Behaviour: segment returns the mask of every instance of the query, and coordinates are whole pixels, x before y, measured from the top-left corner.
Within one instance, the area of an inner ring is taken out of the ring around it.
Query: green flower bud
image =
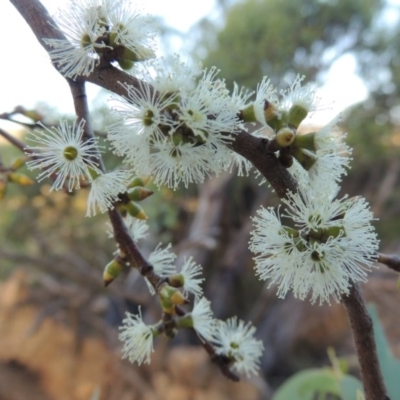
[[[126,59],[117,59],[119,66],[120,64],[121,69],[125,70],[129,70],[133,68],[134,64],[134,62],[130,60]]]
[[[20,168],[24,165],[26,161],[26,157],[22,156],[23,157],[19,157],[15,159],[14,159],[10,166],[10,169],[15,170],[19,169]]]
[[[306,171],[310,170],[313,165],[314,165],[318,158],[318,157],[309,151],[305,149],[297,148],[291,148],[290,152],[302,166]]]
[[[144,186],[149,182],[150,178],[151,177],[134,177],[128,186],[128,188],[132,188],[138,186]]]
[[[25,175],[20,173],[12,172],[7,175],[9,182],[12,182],[22,186],[26,186],[34,184],[34,182],[32,179]]]
[[[148,217],[145,212],[141,206],[134,202],[129,202],[129,203],[124,205],[124,206],[129,214],[133,217],[138,218],[136,219],[146,220],[149,218]]]
[[[289,125],[290,125],[297,129],[300,124],[306,117],[308,113],[308,110],[299,105],[293,105],[289,111],[288,116],[288,121]]]
[[[6,194],[7,186],[7,181],[2,177],[0,177],[0,200],[4,199]]]
[[[167,280],[168,284],[172,286],[172,287],[179,288],[184,286],[184,278],[182,274],[176,274],[168,277]]]
[[[178,289],[172,287],[164,282],[158,291],[158,293],[163,311],[170,314],[175,314],[175,306],[178,305],[187,304],[188,301],[182,294]]]
[[[297,134],[293,143],[293,147],[301,148],[306,149],[312,151],[316,151],[314,140],[316,132],[314,132],[305,134],[298,135]]]
[[[130,200],[135,201],[140,201],[145,199],[150,196],[154,193],[153,191],[146,188],[139,186],[137,186],[128,190],[128,196]]]
[[[106,266],[103,273],[103,281],[106,287],[116,279],[119,275],[123,268],[123,265],[119,262],[120,261],[116,258],[106,265]]]
[[[241,111],[241,116],[244,122],[256,122],[257,120],[254,112],[254,108],[253,104],[250,104],[249,106],[242,110]]]

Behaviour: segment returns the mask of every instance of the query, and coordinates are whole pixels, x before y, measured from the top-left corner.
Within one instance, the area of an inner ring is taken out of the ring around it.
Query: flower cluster
[[[236,317],[223,321],[214,319],[210,305],[210,301],[203,297],[196,301],[192,311],[181,318],[176,322],[178,326],[185,327],[192,327],[203,341],[207,341],[214,346],[216,355],[223,357],[237,373],[249,376],[258,372],[259,364],[263,349],[263,343],[255,338],[255,328],[249,323],[247,324],[243,321],[238,321]],[[161,333],[161,325],[148,325],[144,324],[140,310],[138,315],[127,313],[127,317],[123,322],[123,326],[120,328],[121,332],[119,336],[120,340],[124,342],[123,353],[123,358],[128,358],[132,362],[136,362],[140,365],[144,360],[149,364],[151,354],[153,351],[153,338]]]
[[[50,54],[52,59],[58,66],[61,72],[67,77],[75,79],[80,75],[89,75],[100,62],[101,56],[108,55],[108,59],[118,61],[123,68],[132,66],[134,61],[139,61],[154,57],[154,38],[157,29],[153,20],[148,16],[135,9],[131,3],[124,0],[71,0],[70,7],[59,12],[55,17],[57,27],[65,38],[57,39],[44,39],[45,43],[53,48]]]
[[[301,191],[296,194],[289,193],[288,198],[284,200],[288,210],[280,215],[289,219],[294,223],[295,228],[283,225],[280,216],[272,209],[261,208],[254,220],[255,229],[252,233],[250,248],[256,255],[256,271],[260,278],[278,286],[278,297],[284,297],[290,289],[297,298],[304,299],[311,293],[311,301],[330,302],[331,295],[338,302],[343,294],[347,294],[352,283],[366,280],[367,272],[372,268],[379,242],[371,224],[372,215],[364,198],[344,198],[340,200],[332,200],[328,194]]]
[[[191,257],[185,260],[179,272],[177,272],[174,263],[176,256],[171,250],[171,244],[164,248],[159,244],[153,252],[149,255],[148,259],[157,274],[165,280],[164,286],[166,290],[158,290],[158,294],[161,298],[161,303],[164,307],[170,303],[175,304],[182,301],[175,288],[180,288],[185,296],[192,292],[195,299],[192,311],[175,319],[175,327],[180,328],[189,327],[195,330],[200,340],[206,341],[214,346],[215,354],[224,358],[237,373],[249,376],[257,373],[263,346],[261,341],[255,339],[255,329],[250,323],[246,324],[242,321],[232,318],[226,322],[214,319],[210,301],[204,297],[201,285],[204,279],[200,277],[202,272],[201,266],[195,263]],[[153,339],[164,331],[162,321],[155,325],[146,325],[143,321],[140,309],[139,315],[128,314],[121,327],[120,340],[124,342],[123,352],[125,358],[140,365],[144,361],[148,363],[153,349]],[[128,223],[132,237],[140,240],[147,229],[147,225],[143,222],[134,224],[128,216]],[[150,283],[146,278],[146,282],[152,295],[157,293]],[[171,316],[176,313],[172,312]]]
[[[190,66],[184,65],[176,55],[170,61],[169,73],[160,73],[161,65],[165,65],[168,61],[163,59],[155,60],[145,65],[150,71],[141,71],[142,83],[135,87],[125,84],[126,96],[113,99],[113,109],[120,119],[108,127],[108,138],[116,154],[124,157],[124,162],[130,165],[137,175],[152,175],[157,185],[167,185],[175,189],[182,181],[186,186],[192,182],[202,182],[206,176],[226,170],[234,159],[228,146],[240,125],[237,116],[239,109],[231,99],[225,85],[224,81],[217,79],[218,70],[212,68],[202,72],[198,65]],[[199,82],[194,83],[199,76]]]

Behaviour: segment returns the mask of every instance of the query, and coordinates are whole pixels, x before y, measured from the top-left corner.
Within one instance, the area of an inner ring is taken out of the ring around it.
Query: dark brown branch
[[[267,151],[267,140],[253,136],[244,131],[242,131],[235,135],[235,140],[232,144],[232,149],[236,152],[252,162],[255,167],[268,181],[276,192],[279,198],[285,198],[288,190],[293,192],[297,192],[297,186],[295,181],[286,168],[282,165],[274,154]]]
[[[86,120],[83,130],[84,135],[83,136],[85,140],[94,139],[94,134],[90,119],[90,115],[88,105],[86,90],[84,81],[74,81],[70,79],[67,79],[71,92],[73,99],[75,110],[78,120]],[[97,149],[96,161],[97,161],[102,171],[106,172],[105,166],[99,150]]]
[[[391,269],[395,271],[400,273],[400,257],[396,255],[390,255],[386,254],[378,253],[378,262],[384,264]]]
[[[377,355],[373,332],[373,326],[371,318],[365,306],[361,290],[358,284],[354,284],[348,296],[343,296],[342,301],[346,309],[352,330],[359,362],[362,381],[364,386],[366,400],[389,400],[381,372]]]

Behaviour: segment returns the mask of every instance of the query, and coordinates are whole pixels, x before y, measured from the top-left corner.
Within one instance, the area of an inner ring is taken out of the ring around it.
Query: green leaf
[[[391,400],[400,400],[400,385],[399,381],[400,377],[400,361],[395,358],[392,353],[389,344],[387,340],[382,326],[377,315],[376,306],[373,304],[369,304],[368,309],[372,319],[374,327],[374,335],[377,347],[378,358],[379,360],[384,380]]]
[[[340,395],[342,400],[353,400],[356,398],[357,390],[363,392],[363,387],[361,381],[352,376],[348,375],[343,375],[341,380],[339,386]]]
[[[325,368],[323,369],[311,369],[302,371],[296,374],[285,382],[276,392],[272,400],[286,400],[290,399],[303,400],[323,400],[329,396],[337,396],[337,399],[344,400],[354,400],[358,390],[362,391],[362,383],[357,379],[351,376],[338,373],[331,368]]]

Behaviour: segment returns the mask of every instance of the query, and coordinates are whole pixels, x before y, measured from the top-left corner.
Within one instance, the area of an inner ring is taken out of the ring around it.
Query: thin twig
[[[391,255],[380,253],[378,253],[378,262],[384,264],[391,269],[395,271],[400,273],[400,257],[396,255]]]
[[[21,151],[26,152],[30,152],[27,150],[25,150],[26,145],[23,142],[11,135],[7,132],[1,128],[0,129],[0,135],[2,136],[8,141],[16,147],[20,149]]]
[[[365,393],[366,400],[389,400],[381,372],[379,364],[373,332],[373,326],[371,318],[367,311],[359,284],[353,284],[348,296],[342,296],[342,302],[346,309],[352,330],[359,362],[361,375]]]

